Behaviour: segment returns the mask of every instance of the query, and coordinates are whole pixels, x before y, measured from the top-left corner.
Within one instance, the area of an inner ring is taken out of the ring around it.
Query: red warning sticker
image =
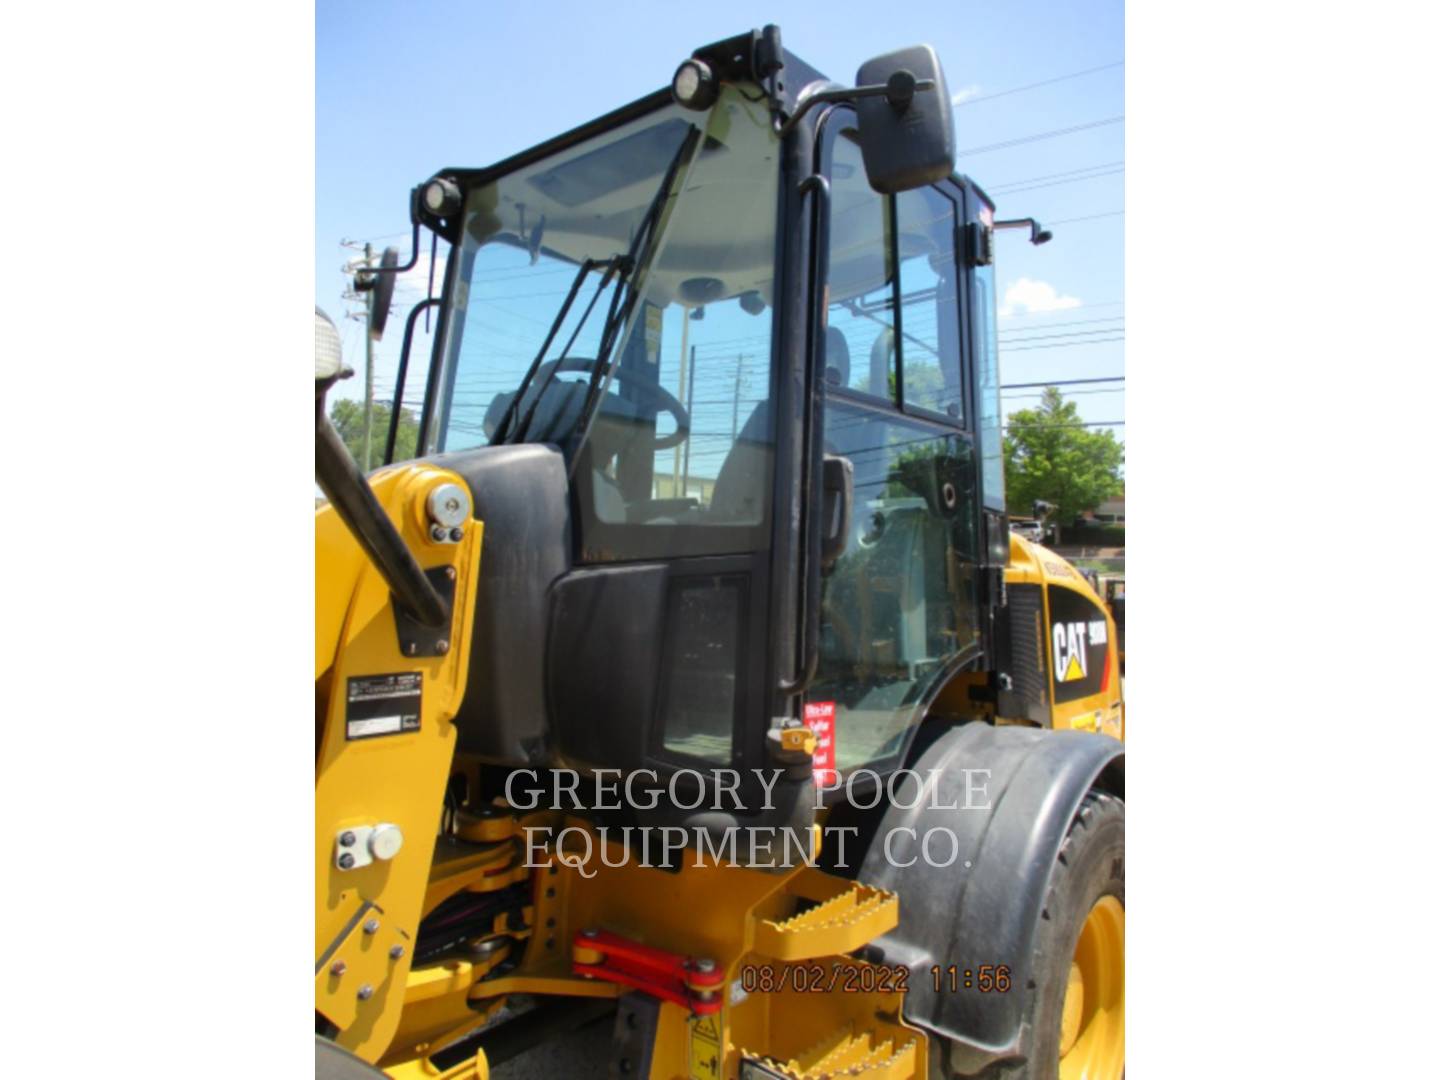
[[[814,754],[814,775],[817,785],[833,785],[836,775],[836,747],[835,724],[836,706],[834,701],[806,703],[804,707],[804,722],[816,735],[816,748]]]

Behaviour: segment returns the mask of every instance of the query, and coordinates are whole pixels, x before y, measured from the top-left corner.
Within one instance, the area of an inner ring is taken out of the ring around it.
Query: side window
[[[956,211],[954,202],[937,190],[929,187],[898,194],[896,204],[901,296],[900,328],[904,404],[929,410],[963,422],[963,408],[955,252]]]
[[[894,766],[933,694],[980,641],[975,445],[965,425],[955,244],[957,203],[933,187],[884,197],[870,189],[858,149],[843,131],[831,140],[831,213],[825,377],[828,393],[824,411],[824,451],[850,460],[854,481],[850,532],[843,552],[822,581],[819,670],[807,696],[807,707],[832,717],[833,763],[842,775],[865,764],[881,770]]]
[[[976,352],[979,434],[983,496],[986,507],[1002,511],[1005,505],[1000,396],[1000,379],[995,315],[994,266],[977,268],[974,274],[974,310],[976,322]]]
[[[846,133],[835,138],[831,166],[831,214],[828,280],[830,300],[825,348],[825,378],[828,385],[870,394],[894,403],[896,399],[894,331],[894,269],[891,257],[893,228],[892,201],[874,191],[868,182],[858,144]]]

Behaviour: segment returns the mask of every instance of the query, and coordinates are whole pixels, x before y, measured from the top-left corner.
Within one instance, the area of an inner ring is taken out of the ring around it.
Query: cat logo
[[[1060,682],[1081,681],[1088,675],[1088,653],[1090,647],[1106,645],[1108,638],[1106,621],[1096,620],[1055,623],[1052,632],[1054,655],[1054,669]]]
[[[1085,622],[1054,623],[1052,631],[1054,655],[1054,669],[1058,682],[1082,681],[1088,673],[1087,636],[1092,624]]]

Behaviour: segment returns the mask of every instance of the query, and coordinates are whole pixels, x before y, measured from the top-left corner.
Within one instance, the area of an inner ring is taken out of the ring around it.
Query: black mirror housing
[[[863,160],[872,189],[884,195],[918,188],[945,178],[954,172],[955,146],[953,114],[947,86],[936,53],[928,44],[901,49],[872,59],[861,66],[856,77],[857,86],[888,85],[888,94],[856,98],[855,102]],[[933,89],[915,89],[916,81],[933,80]]]
[[[393,299],[397,275],[396,270],[399,262],[397,249],[388,246],[382,254],[380,266],[374,276],[368,330],[372,339],[378,342],[382,338]]]

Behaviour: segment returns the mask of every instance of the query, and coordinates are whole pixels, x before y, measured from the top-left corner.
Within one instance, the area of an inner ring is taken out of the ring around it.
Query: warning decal
[[[421,672],[391,674],[348,678],[347,683],[346,722],[346,738],[352,740],[419,731],[421,706]]]
[[[690,1080],[718,1080],[722,1073],[723,1057],[721,1052],[718,1020],[716,1015],[697,1016],[691,1023],[690,1040]]]
[[[814,754],[814,775],[817,785],[828,785],[833,783],[835,778],[836,754],[835,727],[836,703],[832,701],[822,702],[809,702],[804,705],[804,724],[814,732],[816,739],[816,748]]]

